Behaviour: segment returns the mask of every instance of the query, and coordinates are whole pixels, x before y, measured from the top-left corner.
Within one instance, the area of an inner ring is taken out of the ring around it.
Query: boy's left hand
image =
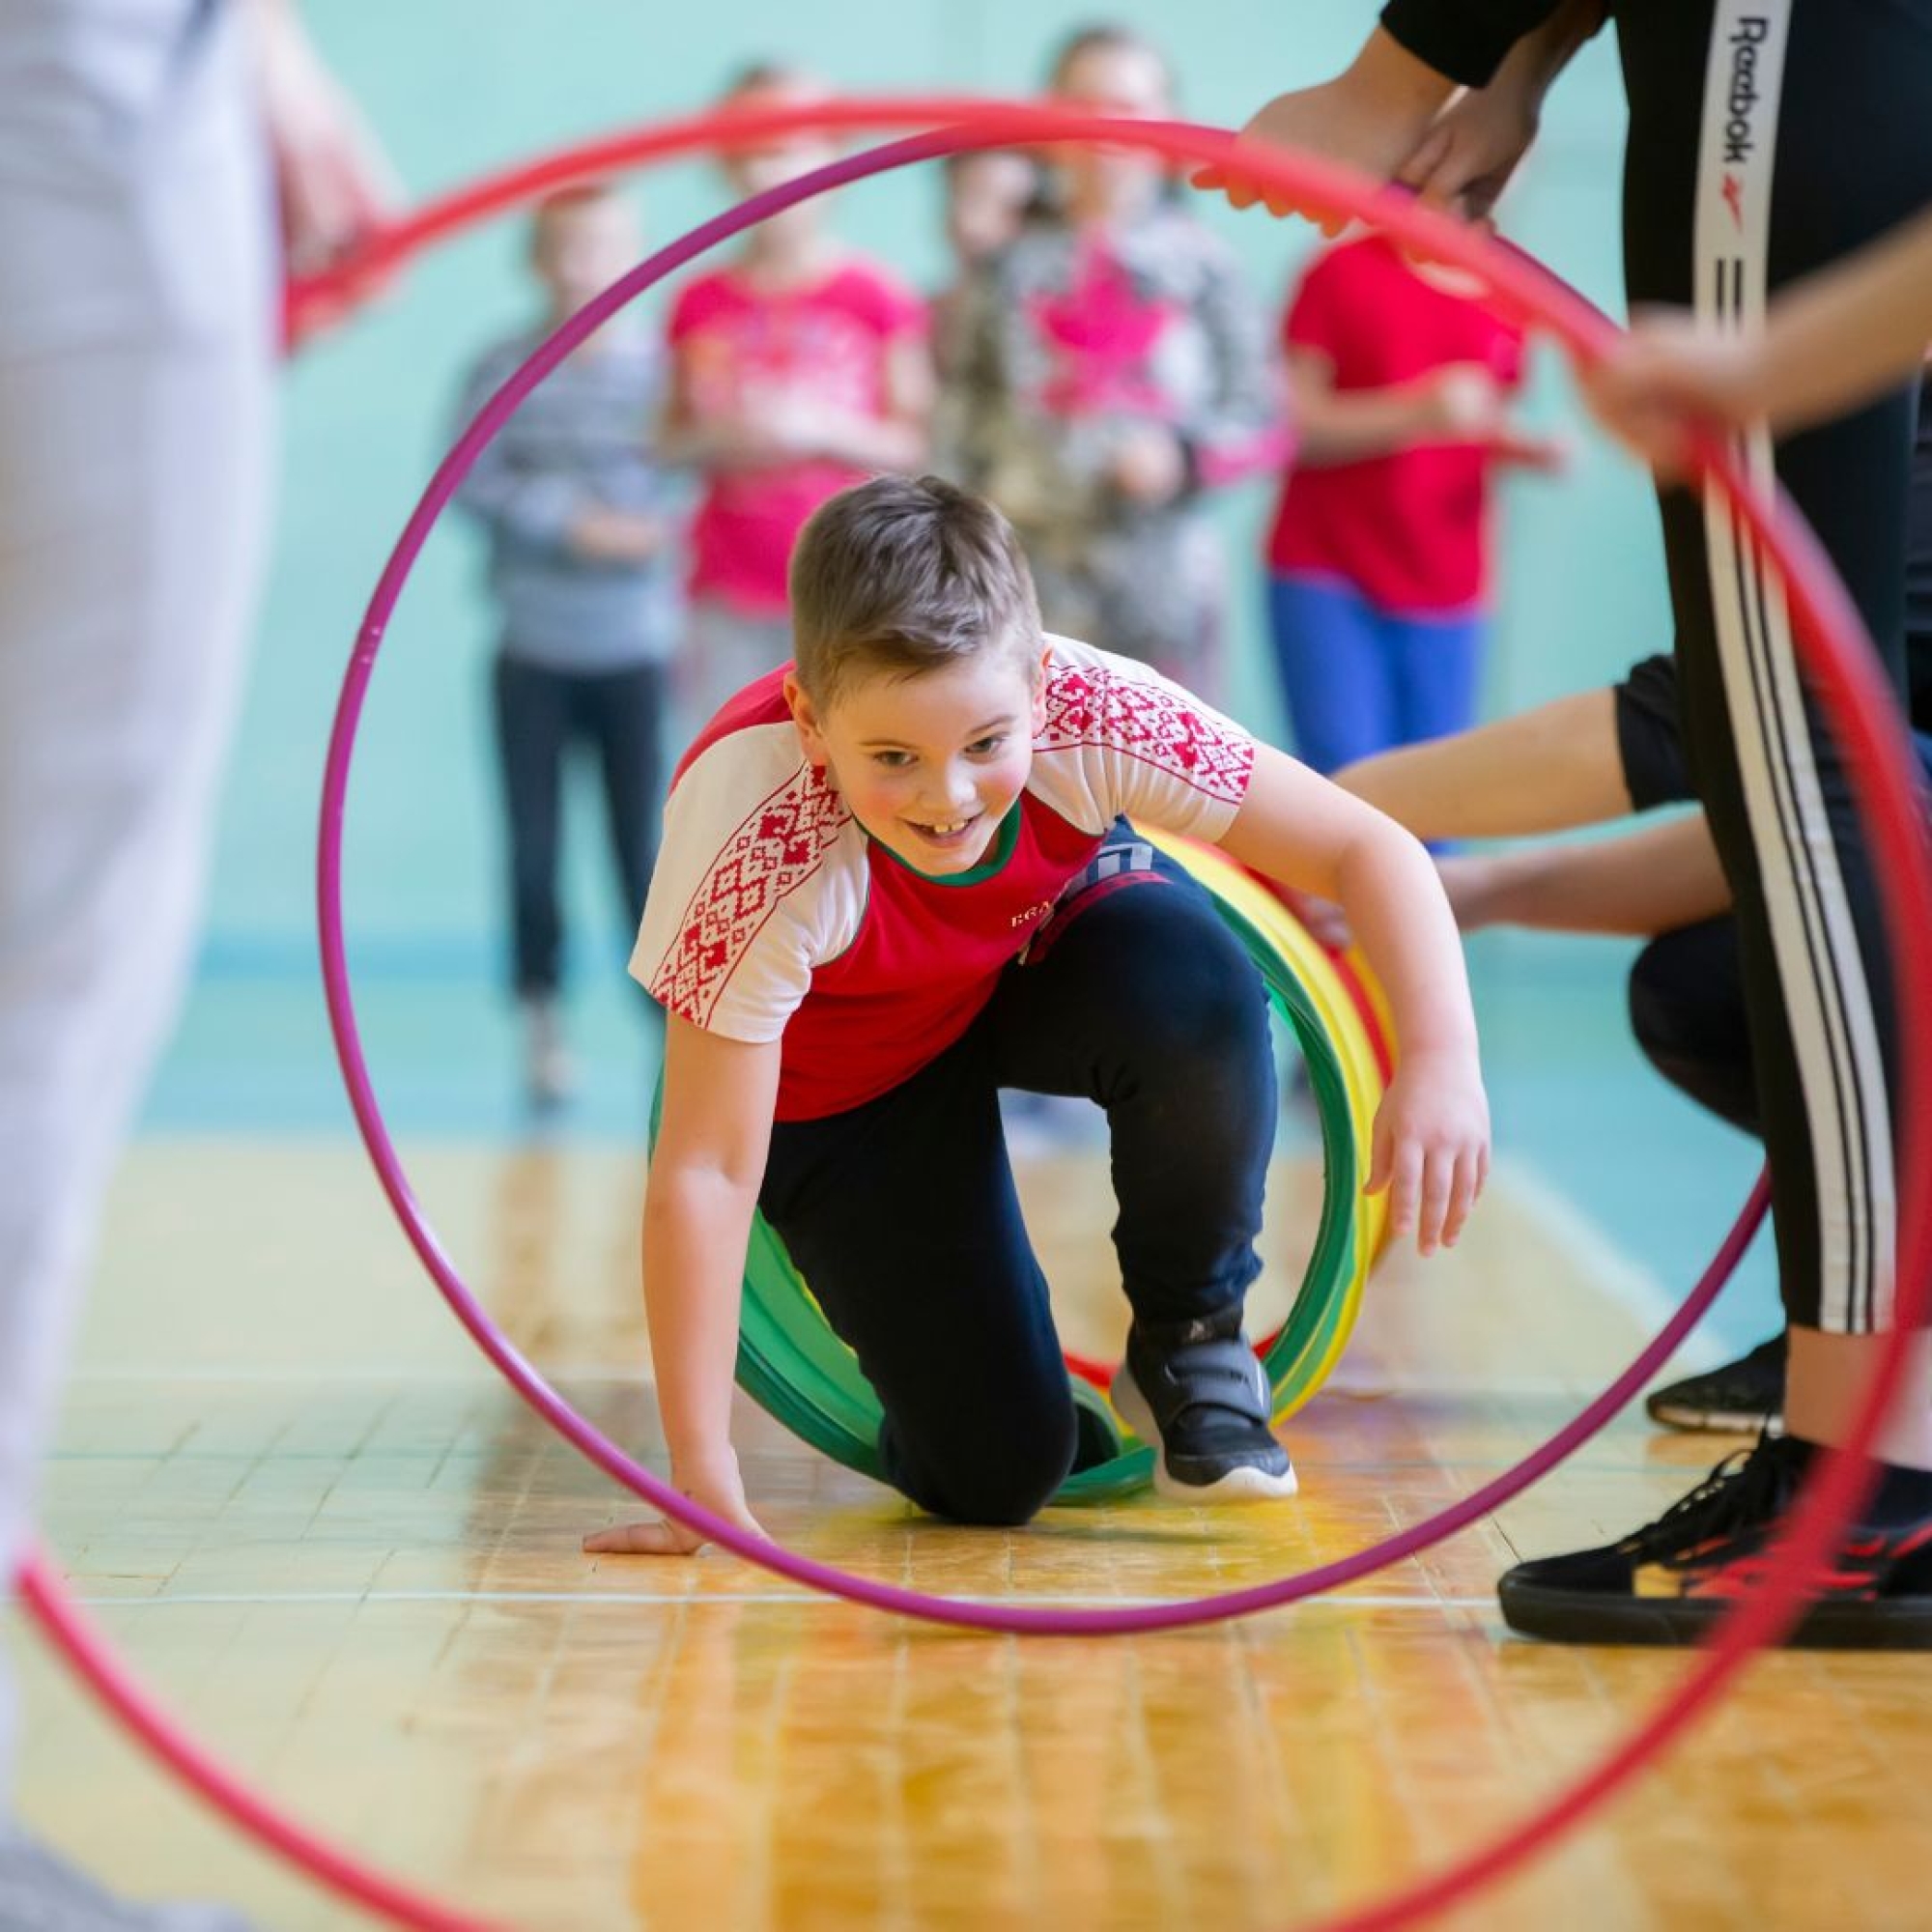
[[[1487,1178],[1490,1161],[1490,1124],[1487,1099],[1473,1053],[1446,1050],[1405,1055],[1378,1111],[1374,1131],[1372,1163],[1366,1192],[1389,1191],[1389,1234],[1398,1241],[1414,1232],[1418,1252],[1426,1257],[1455,1243]]]

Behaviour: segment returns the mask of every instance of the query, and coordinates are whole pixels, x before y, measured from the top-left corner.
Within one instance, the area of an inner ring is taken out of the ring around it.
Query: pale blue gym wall
[[[505,221],[424,259],[378,310],[298,360],[287,383],[286,478],[273,572],[220,836],[212,907],[212,960],[222,967],[298,969],[310,943],[309,848],[324,733],[349,639],[382,559],[445,438],[456,373],[476,348],[525,313],[520,224]],[[813,0],[809,6],[735,0],[704,9],[647,0],[310,0],[316,35],[387,145],[412,198],[592,130],[696,107],[751,56],[788,55],[850,89],[1030,90],[1056,38],[1099,11],[1047,0]],[[351,825],[352,922],[372,956],[423,972],[495,970],[495,832],[481,676],[490,632],[468,531],[452,530],[432,544],[384,650],[364,732]],[[1537,415],[1573,433],[1577,458],[1565,479],[1511,486],[1504,547],[1507,594],[1488,687],[1491,705],[1507,708],[1604,679],[1663,639],[1664,605],[1649,503],[1632,474],[1575,424],[1560,374],[1547,368],[1537,385]],[[1232,124],[1269,91],[1332,71],[1369,22],[1371,8],[1352,0],[1200,0],[1186,7],[1145,0],[1112,10],[1173,51],[1189,117]],[[1536,163],[1506,210],[1512,234],[1607,306],[1618,305],[1615,192],[1623,116],[1608,44],[1589,48],[1556,95]],[[926,285],[941,271],[935,180],[918,173],[855,189],[838,211],[841,231]],[[1241,708],[1265,728],[1277,716],[1258,642],[1255,552],[1264,503],[1258,490],[1230,504]],[[637,184],[649,239],[662,242],[721,204],[722,189],[704,167],[685,164]],[[1308,231],[1211,208],[1272,304],[1309,242]],[[588,838],[574,855],[573,895],[601,919],[603,875]]]

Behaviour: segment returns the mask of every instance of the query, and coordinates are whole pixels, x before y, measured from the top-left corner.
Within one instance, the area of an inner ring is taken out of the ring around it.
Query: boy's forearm
[[[1338,897],[1354,935],[1387,997],[1403,1059],[1438,1054],[1477,1056],[1477,1033],[1458,926],[1430,856],[1418,840],[1389,820],[1362,833],[1344,856],[1337,870]]]
[[[718,1170],[654,1167],[648,1182],[643,1226],[644,1296],[661,1418],[673,1466],[694,1470],[730,1454],[729,1425],[738,1340],[744,1261],[756,1194]]]

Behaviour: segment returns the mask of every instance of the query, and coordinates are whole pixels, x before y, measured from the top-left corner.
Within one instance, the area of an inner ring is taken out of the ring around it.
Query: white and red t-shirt
[[[663,844],[630,971],[662,1005],[694,1025],[740,1041],[782,1041],[778,1120],[811,1120],[861,1105],[903,1081],[959,1037],[990,998],[1000,972],[1022,951],[1120,815],[1212,841],[1232,824],[1252,776],[1255,743],[1245,731],[1144,666],[1053,637],[1046,674],[1046,724],[1034,743],[1031,776],[983,862],[969,874],[943,880],[919,873],[866,834],[820,770],[807,762],[776,671],[753,683],[721,711],[680,767],[666,808]]]
[[[1345,463],[1295,469],[1283,494],[1267,548],[1270,568],[1277,574],[1340,578],[1383,611],[1406,614],[1459,613],[1480,608],[1487,595],[1487,487],[1492,456],[1478,444],[1429,444]],[[1485,365],[1505,389],[1517,386],[1522,375],[1523,332],[1467,297],[1445,290],[1419,275],[1388,239],[1378,235],[1342,244],[1321,255],[1303,278],[1284,321],[1283,339],[1289,350],[1312,349],[1330,360],[1337,391],[1379,388],[1408,383],[1447,364]]]
[[[668,338],[678,355],[687,403],[696,420],[749,416],[800,400],[864,417],[882,417],[890,407],[889,360],[895,345],[925,331],[926,304],[913,290],[863,260],[848,259],[812,285],[776,292],[756,287],[731,267],[696,277],[680,288],[668,317]],[[754,616],[781,616],[787,606],[786,571],[793,543],[806,519],[829,497],[863,480],[865,473],[832,462],[809,462],[712,475],[692,526],[690,590]]]

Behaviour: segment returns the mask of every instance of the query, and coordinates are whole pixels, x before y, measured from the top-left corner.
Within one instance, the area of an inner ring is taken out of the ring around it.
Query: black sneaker
[[[1655,1390],[1646,1400],[1646,1411],[1655,1422],[1673,1429],[1693,1432],[1776,1433],[1782,1427],[1786,1360],[1786,1336],[1781,1332],[1738,1360]]]
[[[1769,1564],[1769,1547],[1802,1477],[1806,1446],[1768,1435],[1718,1464],[1706,1481],[1654,1522],[1610,1547],[1521,1563],[1501,1577],[1497,1592],[1506,1623],[1520,1634],[1565,1642],[1663,1645],[1696,1642],[1761,1578]],[[1892,1525],[1862,1524],[1845,1531],[1836,1557],[1812,1579],[1813,1602],[1786,1643],[1812,1648],[1916,1649],[1932,1647],[1932,1519]]]
[[[1154,1488],[1169,1498],[1193,1502],[1235,1502],[1293,1496],[1298,1485],[1290,1459],[1270,1431],[1271,1393],[1265,1374],[1239,1329],[1216,1334],[1209,1323],[1197,1321],[1154,1342],[1137,1324],[1129,1334],[1126,1356],[1110,1388],[1114,1405],[1142,1441],[1156,1448]]]

